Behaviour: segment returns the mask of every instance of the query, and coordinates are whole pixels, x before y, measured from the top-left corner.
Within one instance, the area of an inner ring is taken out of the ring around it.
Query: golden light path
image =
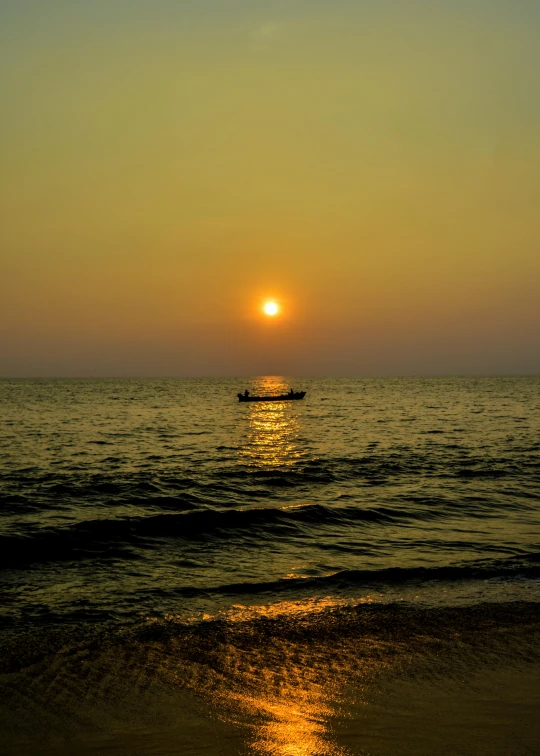
[[[257,646],[241,645],[242,626],[249,627],[256,620],[264,620],[264,628],[281,619],[286,623],[309,623],[313,617],[350,605],[353,601],[327,597],[278,602],[262,605],[247,605],[235,604],[217,615],[205,614],[204,620],[223,619],[232,639],[237,638],[231,627],[240,626],[238,640],[228,643],[219,676],[206,683],[219,718],[246,727],[246,753],[250,756],[351,756],[350,752],[336,742],[333,727],[342,695],[338,671],[343,670],[346,677],[348,663],[342,659],[336,660],[333,649],[328,660],[320,649],[316,657],[323,669],[311,663],[310,646],[284,636],[267,639],[267,643]],[[301,419],[303,407],[290,402],[247,404],[242,421],[243,440],[238,449],[239,457],[251,467],[267,470],[288,468],[302,461],[307,452],[301,437]],[[264,376],[253,380],[253,394],[285,394],[291,388],[288,379],[281,376]],[[263,311],[271,316],[277,313],[278,305],[269,300],[264,303]],[[284,577],[300,579],[308,576],[296,569]],[[371,603],[371,597],[361,597],[355,603]],[[200,678],[196,676],[199,694],[201,689]]]
[[[249,753],[260,756],[349,756],[346,751],[333,742],[329,723],[335,713],[330,692],[318,680],[310,679],[310,673],[297,658],[298,649],[285,643],[280,648],[281,665],[277,670],[265,664],[263,653],[255,666],[261,681],[256,686],[246,686],[246,692],[231,691],[228,697],[229,703],[253,722]],[[305,453],[298,441],[299,431],[298,408],[280,402],[268,404],[254,404],[249,407],[247,418],[248,423],[247,444],[241,452],[250,465],[261,468],[276,468],[293,465],[303,458]],[[314,613],[327,611],[334,603],[333,599],[326,598],[319,601],[281,602],[268,606],[246,607],[238,605],[232,607],[228,617],[229,621],[248,621],[255,616],[263,616],[270,619],[283,615],[289,618],[294,615],[307,617]],[[289,388],[285,378],[268,376],[257,381],[256,393],[283,393]],[[276,303],[269,301],[264,304],[264,313],[274,316],[278,309]]]
[[[306,453],[299,441],[300,432],[298,407],[291,406],[290,402],[274,402],[272,403],[255,403],[250,405],[245,419],[247,423],[245,444],[239,449],[240,456],[252,467],[267,468],[293,465],[302,459]],[[289,392],[290,385],[284,377],[265,376],[258,379],[255,383],[253,391],[258,394],[281,394]]]
[[[373,602],[372,595],[340,598],[331,596],[275,601],[263,604],[235,604],[215,614],[203,614],[203,621],[218,620],[226,635],[214,650],[216,666],[187,660],[182,650],[187,676],[187,687],[209,698],[219,720],[242,727],[246,756],[352,756],[352,752],[339,743],[336,724],[343,715],[345,703],[351,696],[362,704],[363,690],[368,672],[381,663],[357,659],[357,637],[343,639],[338,646],[328,645],[314,633],[313,638],[306,628],[325,628],[325,618],[337,612]],[[285,470],[302,461],[308,451],[302,438],[302,407],[290,402],[247,404],[242,421],[242,442],[237,450],[244,464],[261,470]],[[290,381],[282,376],[266,376],[253,380],[253,392],[257,394],[279,394],[288,391]],[[291,563],[291,571],[282,577],[299,581],[310,576],[303,574],[301,566]],[[299,502],[290,508],[310,507],[309,503]],[[350,692],[351,678],[355,681],[354,691]],[[173,675],[180,674],[173,662]],[[172,652],[166,658],[175,660]],[[282,629],[274,633],[272,628]]]
[[[245,654],[241,663],[237,660],[230,660],[235,668],[245,665],[244,691],[237,690],[221,691],[225,719],[247,722],[252,735],[248,743],[248,754],[262,756],[352,756],[350,751],[336,742],[332,722],[338,715],[345,691],[343,687],[351,670],[349,660],[354,658],[350,651],[339,654],[330,653],[326,656],[322,648],[316,656],[322,669],[312,665],[309,652],[302,644],[285,638],[275,641],[268,657],[268,647],[250,657]],[[364,596],[351,601],[329,597],[294,601],[285,601],[263,606],[250,606],[234,605],[227,613],[228,622],[240,624],[251,621],[256,617],[276,620],[281,616],[301,622],[336,609],[371,603],[371,596]]]

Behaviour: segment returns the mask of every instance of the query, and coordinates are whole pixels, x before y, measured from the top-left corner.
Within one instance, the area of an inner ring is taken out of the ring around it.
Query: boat
[[[253,396],[248,393],[238,393],[239,402],[276,402],[296,400],[300,400],[304,398],[306,394],[306,391],[294,392],[291,389],[290,393],[279,395]]]

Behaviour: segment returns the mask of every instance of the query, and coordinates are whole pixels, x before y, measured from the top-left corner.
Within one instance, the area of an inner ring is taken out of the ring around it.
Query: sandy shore
[[[432,756],[436,754],[452,756],[531,756],[540,753],[540,667],[530,667],[517,670],[501,669],[476,674],[466,681],[423,681],[399,680],[387,681],[378,689],[364,691],[365,704],[354,703],[355,695],[341,704],[341,715],[306,722],[292,710],[290,717],[276,717],[273,722],[231,722],[220,718],[219,711],[202,712],[199,702],[187,693],[154,700],[152,708],[156,723],[125,723],[122,729],[97,736],[87,732],[44,744],[16,741],[4,743],[4,756],[59,756],[108,754],[115,756],[146,754],[153,756],[251,754],[295,756],[345,756],[349,754],[368,756]]]
[[[31,647],[28,637],[5,647],[0,682],[0,748],[3,756],[88,756],[92,754],[167,756],[218,756],[251,754],[261,756],[530,756],[540,753],[540,628],[537,606],[517,605],[436,610],[337,611],[311,617],[231,624],[209,623],[189,630],[166,626],[131,635],[70,639],[55,639],[44,653],[44,636]]]
[[[462,681],[449,680],[425,681],[396,680],[377,691],[370,691],[365,707],[352,707],[349,718],[341,720],[335,732],[336,743],[345,748],[348,753],[375,756],[430,756],[446,754],[452,756],[526,756],[540,753],[540,666],[532,665],[514,669],[485,670]]]

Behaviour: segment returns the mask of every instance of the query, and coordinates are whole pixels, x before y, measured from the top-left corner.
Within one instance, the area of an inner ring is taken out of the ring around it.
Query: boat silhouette
[[[300,400],[304,398],[306,394],[306,391],[296,392],[290,391],[289,393],[280,395],[252,396],[246,389],[246,392],[237,394],[239,402],[276,402],[296,400]]]

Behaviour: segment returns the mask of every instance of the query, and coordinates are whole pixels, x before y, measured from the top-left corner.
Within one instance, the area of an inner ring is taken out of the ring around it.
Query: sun
[[[278,304],[274,301],[266,301],[263,306],[263,310],[265,314],[272,317],[278,314],[279,308]]]

